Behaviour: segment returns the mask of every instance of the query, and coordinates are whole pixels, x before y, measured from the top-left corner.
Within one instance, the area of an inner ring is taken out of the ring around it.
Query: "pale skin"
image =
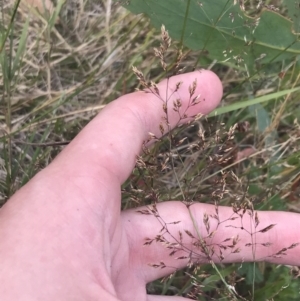
[[[0,256],[1,260],[0,279],[0,293],[2,301],[22,300],[64,300],[106,300],[111,301],[120,300],[127,301],[188,300],[181,297],[148,296],[145,287],[148,282],[157,279],[185,266],[189,260],[179,260],[175,258],[186,253],[177,254],[174,258],[169,256],[170,251],[156,241],[149,246],[144,246],[145,239],[155,237],[162,227],[154,216],[138,214],[136,210],[120,211],[121,197],[120,187],[130,174],[135,164],[136,156],[140,153],[143,142],[147,139],[150,132],[160,135],[159,124],[163,115],[161,101],[151,94],[137,92],[123,96],[110,104],[82,130],[78,136],[62,151],[54,161],[14,195],[0,211]],[[260,230],[271,224],[277,225],[267,233],[257,233],[256,238],[257,242],[271,242],[272,246],[266,247],[257,246],[255,258],[281,264],[300,265],[300,248],[296,247],[287,251],[287,255],[279,258],[268,257],[282,249],[300,241],[300,220],[298,214],[282,212],[259,212]],[[181,99],[185,110],[189,98],[188,87],[197,78],[196,94],[201,94],[200,103],[186,112],[190,117],[200,112],[206,114],[217,106],[222,96],[222,85],[214,73],[202,70],[171,78],[169,82],[169,91],[174,90],[176,82],[183,81],[182,87],[174,96]],[[186,206],[176,200],[157,204],[159,213],[165,222],[182,221],[169,227],[174,237],[178,237],[178,231],[188,230],[196,235],[197,231],[205,237],[206,231],[203,222],[203,213],[214,213],[214,206],[198,203],[190,207],[193,217],[197,224],[196,230]],[[234,254],[227,254],[224,262],[244,262],[253,260],[251,249],[243,246],[251,241],[249,235],[240,229],[240,220],[235,220],[230,223],[238,228],[229,228],[221,224],[213,239],[216,244],[225,238],[239,235],[240,239],[237,246],[242,250]],[[178,122],[178,115],[171,109],[173,101],[169,101],[169,120],[172,127]],[[232,214],[232,208],[219,207],[219,217],[224,220]],[[163,262],[169,267],[165,269],[152,268],[151,264]],[[159,86],[160,91],[166,91],[167,81],[163,81]],[[192,241],[188,236],[184,236],[184,243],[188,244]],[[250,227],[250,220],[245,218],[244,227]],[[203,257],[201,261],[208,261]]]

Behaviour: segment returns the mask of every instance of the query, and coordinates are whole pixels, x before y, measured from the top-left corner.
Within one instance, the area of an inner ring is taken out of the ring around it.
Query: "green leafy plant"
[[[131,0],[124,6],[134,13],[145,13],[150,19],[154,26],[159,27],[164,24],[169,31],[171,37],[180,41],[180,43],[194,50],[201,50],[201,55],[208,55],[212,58],[220,62],[228,62],[232,64],[244,67],[252,74],[261,68],[261,65],[288,59],[300,54],[300,42],[297,35],[292,30],[292,22],[278,13],[268,9],[263,9],[259,15],[255,17],[249,17],[245,12],[245,8],[241,0],[239,6],[238,1],[226,0],[217,0],[213,1],[209,0],[200,1],[196,0],[183,1],[179,0],[167,0],[163,1],[149,0]]]

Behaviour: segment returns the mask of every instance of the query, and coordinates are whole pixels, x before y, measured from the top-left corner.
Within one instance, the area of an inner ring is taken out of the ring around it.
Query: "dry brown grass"
[[[28,19],[28,27],[25,31],[26,41],[15,74],[8,80],[5,68],[0,68],[0,94],[3,95],[0,108],[0,138],[11,137],[0,145],[4,153],[12,158],[1,156],[1,184],[10,186],[9,191],[1,188],[1,202],[5,201],[14,191],[28,180],[41,168],[48,164],[59,150],[58,145],[52,149],[37,150],[37,145],[46,143],[69,142],[89,120],[110,101],[125,93],[132,91],[135,85],[135,78],[131,71],[132,64],[144,66],[148,47],[156,38],[145,19],[131,15],[124,8],[109,1],[80,1],[68,0],[62,7],[55,20],[51,19],[57,6],[51,6],[49,1],[45,2],[46,11],[42,11],[43,1],[23,0],[13,23],[14,35],[9,35],[5,45],[5,62],[13,61],[17,54],[22,32]],[[13,1],[6,1],[2,7],[2,28],[9,28],[14,6]],[[32,165],[32,171],[25,170]],[[9,184],[6,177],[10,177]],[[38,159],[42,152],[42,158]],[[4,162],[10,162],[9,166]]]
[[[51,13],[52,12],[54,7],[53,8],[53,3],[49,0],[21,0],[21,4],[22,4],[30,9],[31,7],[36,8],[39,12],[43,13],[43,12],[47,11]]]

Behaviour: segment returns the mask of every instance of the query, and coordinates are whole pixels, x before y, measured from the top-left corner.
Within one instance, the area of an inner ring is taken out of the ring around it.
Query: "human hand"
[[[156,237],[162,226],[154,215],[142,215],[133,210],[120,212],[121,192],[120,187],[130,174],[135,164],[135,160],[150,131],[160,137],[159,124],[163,115],[161,102],[151,93],[136,92],[124,96],[110,104],[95,118],[84,129],[61,153],[50,165],[38,174],[26,185],[16,193],[0,211],[0,256],[2,260],[0,274],[0,290],[1,300],[64,300],[122,300],[126,301],[143,300],[186,300],[180,297],[163,297],[147,295],[145,285],[149,282],[171,273],[187,264],[190,259],[180,260],[168,255],[171,251],[157,241],[148,246],[144,246],[146,237]],[[255,258],[268,260],[272,262],[299,265],[300,261],[298,246],[287,250],[288,255],[277,259],[272,255],[284,248],[300,241],[298,232],[300,221],[298,214],[278,212],[259,212],[259,229],[263,229],[271,224],[277,224],[274,228],[264,233],[258,231],[255,238],[257,243]],[[217,106],[222,96],[222,87],[220,81],[212,72],[203,70],[171,78],[168,83],[168,90],[173,91],[177,82],[182,81],[182,86],[173,96],[182,100],[182,110],[186,109],[189,98],[188,88],[196,78],[197,88],[195,94],[201,94],[200,103],[187,111],[188,116],[193,116],[200,112],[206,114]],[[156,204],[159,214],[165,222],[182,221],[171,227],[172,235],[168,239],[175,242],[178,237],[178,233],[187,230],[194,234],[207,235],[202,215],[215,213],[215,207],[207,204],[195,204],[187,208],[182,202],[169,202]],[[240,236],[235,248],[241,248],[240,252],[226,254],[224,262],[253,261],[253,252],[244,246],[252,239],[241,228],[240,219],[230,221],[231,228],[225,223],[220,224],[213,238],[215,244],[221,243],[226,238]],[[233,213],[232,208],[219,206],[219,216],[221,220],[228,219]],[[169,101],[169,119],[171,127],[177,124],[178,116],[171,108],[173,102]],[[182,241],[197,253],[191,237],[184,236]],[[151,265],[163,261],[167,267],[163,269],[155,268]],[[164,92],[167,88],[167,81],[159,83],[159,89]],[[249,229],[252,219],[245,219],[243,227]],[[204,256],[200,261],[219,260],[216,255],[209,259]],[[272,242],[271,246],[263,247],[260,242]],[[176,256],[186,255],[184,251],[179,251]],[[192,220],[198,224],[196,230]]]

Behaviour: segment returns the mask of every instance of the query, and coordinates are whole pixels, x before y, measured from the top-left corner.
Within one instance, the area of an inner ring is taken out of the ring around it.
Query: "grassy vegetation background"
[[[148,19],[143,16],[132,15],[119,4],[108,0],[77,0],[48,2],[41,6],[39,2],[22,2],[16,11],[16,1],[1,1],[0,34],[0,197],[1,205],[40,170],[49,164],[61,150],[105,105],[119,96],[140,87],[132,70],[133,65],[143,72],[146,79],[156,81],[170,74],[163,71],[159,61],[152,52],[161,43],[160,32],[152,28]],[[150,164],[145,167],[138,164],[129,180],[124,184],[122,207],[126,208],[170,199],[202,201],[230,205],[237,202],[249,203],[257,210],[288,210],[300,212],[300,130],[299,79],[300,63],[297,57],[268,66],[261,72],[250,78],[243,67],[220,62],[204,55],[199,62],[199,54],[183,47],[175,40],[165,55],[165,61],[171,65],[181,49],[184,55],[179,67],[187,71],[201,67],[211,69],[218,74],[224,84],[224,97],[221,107],[232,106],[216,114],[179,129],[158,142],[157,146],[143,157]],[[255,265],[243,263],[238,265],[220,265],[219,271],[229,285],[234,285],[240,297],[249,300],[299,300],[299,269],[294,267],[277,266],[261,263]],[[148,284],[149,293],[193,295],[195,300],[234,299],[228,292],[215,269],[208,265],[194,271],[191,267],[175,274],[172,278]],[[258,1],[244,1],[249,14],[255,14]],[[264,1],[268,5],[274,5],[283,15],[285,11],[281,1]],[[280,93],[294,88],[293,93]],[[258,99],[255,104],[249,105],[249,101]],[[229,129],[237,124],[233,131]]]

